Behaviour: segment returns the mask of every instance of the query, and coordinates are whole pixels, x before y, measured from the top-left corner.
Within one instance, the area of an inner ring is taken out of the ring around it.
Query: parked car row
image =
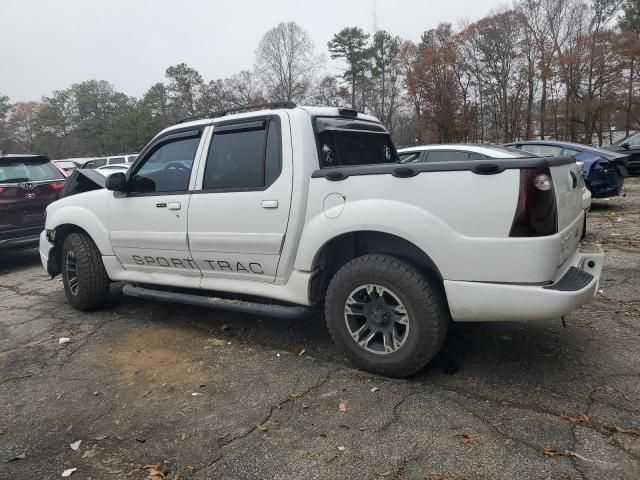
[[[454,161],[501,159],[524,157],[548,157],[569,156],[574,158],[582,174],[580,181],[585,190],[584,199],[585,206],[590,205],[591,198],[605,198],[619,195],[623,190],[624,178],[630,174],[627,167],[629,160],[629,153],[621,153],[575,143],[543,140],[506,143],[502,147],[495,146],[470,144],[450,145],[429,145],[405,148],[399,151],[401,163],[443,162]]]
[[[129,154],[123,155],[116,156],[95,158],[88,161],[83,164],[81,168],[87,168],[94,169],[105,166],[111,165],[115,165],[130,164],[134,162],[138,155],[139,154]]]
[[[473,144],[451,144],[449,145],[427,145],[402,149],[398,151],[401,163],[439,162],[477,160],[475,161],[492,160],[498,160],[505,161],[509,159],[528,158],[541,156],[507,146],[496,146]],[[583,208],[586,212],[590,209],[592,195],[590,191],[586,186],[584,180],[580,177],[578,186],[582,189],[582,198]]]

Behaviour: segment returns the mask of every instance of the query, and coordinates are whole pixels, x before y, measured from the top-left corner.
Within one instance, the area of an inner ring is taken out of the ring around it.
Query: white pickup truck
[[[324,304],[327,325],[335,342],[357,367],[385,375],[408,376],[423,367],[440,349],[449,321],[513,321],[559,318],[587,301],[595,294],[603,262],[603,254],[579,252],[584,216],[578,169],[572,158],[534,158],[401,164],[389,134],[376,118],[347,109],[301,107],[285,102],[254,110],[216,112],[169,127],[151,140],[127,173],[114,173],[102,181],[106,189],[83,180],[81,170],[69,180],[64,197],[49,206],[40,242],[41,261],[51,277],[62,273],[65,293],[71,306],[84,311],[101,307],[108,298],[110,282],[125,282],[125,294],[209,306],[215,298],[261,299],[268,314]],[[97,175],[88,174],[99,185]]]

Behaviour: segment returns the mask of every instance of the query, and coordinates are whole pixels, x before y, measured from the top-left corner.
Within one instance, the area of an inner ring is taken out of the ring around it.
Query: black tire
[[[100,253],[93,241],[87,235],[80,233],[72,233],[65,238],[62,249],[61,266],[64,288],[69,304],[77,310],[86,311],[97,309],[106,303],[108,298],[110,281],[104,267]],[[75,280],[73,270],[70,269],[70,255],[75,259]]]
[[[370,254],[355,259],[347,263],[335,274],[330,283],[325,298],[325,315],[328,328],[332,338],[348,359],[358,368],[378,374],[395,377],[404,377],[415,373],[424,367],[439,351],[445,338],[450,316],[441,286],[404,261],[392,256],[380,254]],[[371,352],[362,347],[354,340],[347,324],[345,308],[351,294],[361,286],[371,284],[381,286],[401,301],[408,317],[408,325],[403,344],[391,353]]]

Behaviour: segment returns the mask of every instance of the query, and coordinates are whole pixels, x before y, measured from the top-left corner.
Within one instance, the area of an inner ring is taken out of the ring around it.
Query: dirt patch
[[[211,369],[211,361],[219,362],[223,360],[227,343],[223,340],[208,336],[198,329],[175,325],[146,325],[132,328],[124,339],[108,349],[108,355],[114,367],[121,373],[123,382],[129,385],[146,385],[174,388],[188,385],[197,387],[202,384],[215,382],[216,378],[215,370]]]

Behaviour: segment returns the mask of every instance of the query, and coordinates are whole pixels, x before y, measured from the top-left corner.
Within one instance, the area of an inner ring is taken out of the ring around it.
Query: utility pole
[[[374,35],[378,30],[377,15],[377,0],[372,0],[373,6],[373,10],[372,14],[373,20],[373,31]]]

